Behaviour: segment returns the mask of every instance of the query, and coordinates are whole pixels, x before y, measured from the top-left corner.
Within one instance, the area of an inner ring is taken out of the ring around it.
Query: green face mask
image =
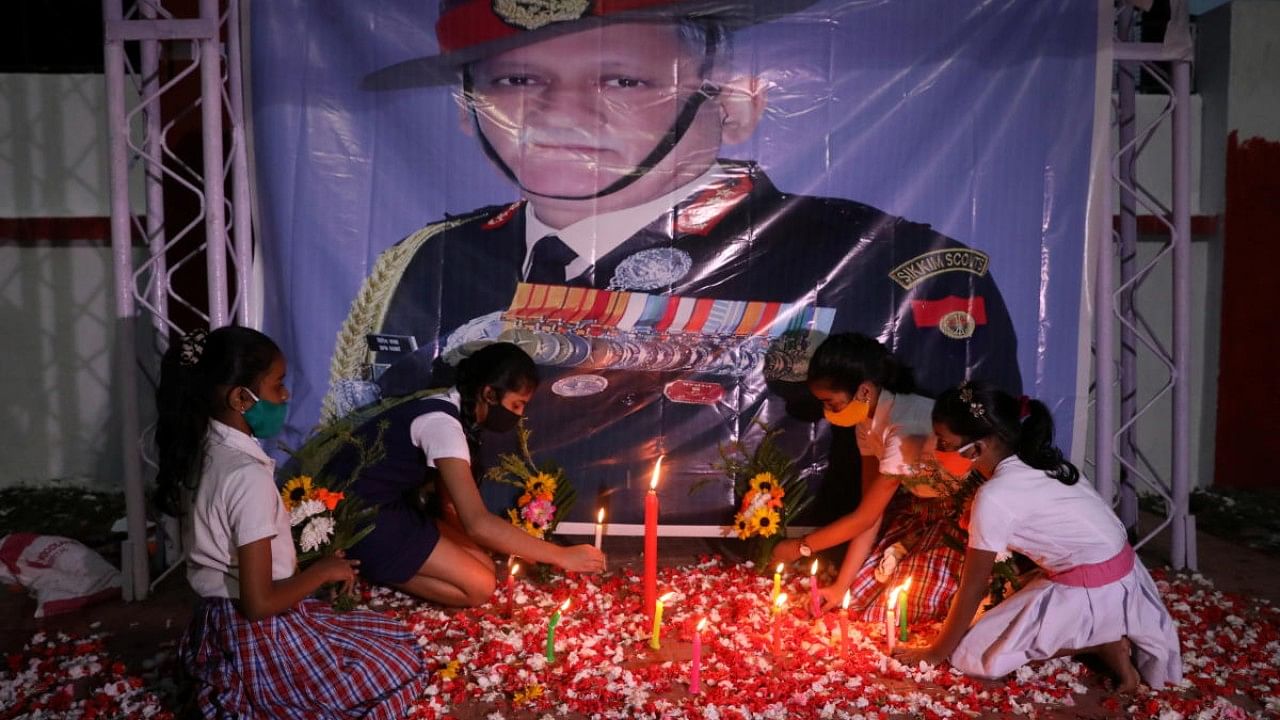
[[[260,399],[250,390],[245,388],[256,403],[242,414],[252,433],[257,438],[264,439],[273,437],[282,431],[288,410],[288,403],[277,403]]]

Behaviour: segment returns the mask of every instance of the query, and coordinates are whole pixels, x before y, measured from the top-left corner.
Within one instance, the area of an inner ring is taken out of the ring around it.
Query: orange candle
[[[656,493],[662,459],[661,455],[655,464],[651,479],[650,488],[645,497],[644,508],[644,551],[643,595],[644,611],[651,622],[654,616],[656,604],[657,534],[658,499]]]

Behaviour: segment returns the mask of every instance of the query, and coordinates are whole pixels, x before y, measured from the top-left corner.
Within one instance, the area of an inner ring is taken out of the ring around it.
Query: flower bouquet
[[[346,492],[363,471],[385,458],[385,447],[382,440],[387,424],[378,425],[378,433],[371,443],[354,436],[348,423],[337,425],[315,437],[296,452],[292,451],[291,476],[281,489],[281,498],[288,513],[300,569],[319,559],[349,549],[371,532],[376,508],[367,506]],[[349,474],[344,477],[334,477],[325,470],[328,463],[338,452],[349,450],[354,453],[355,462]],[[340,607],[349,604],[349,599],[338,598],[334,605]]]
[[[787,524],[805,510],[812,501],[807,483],[792,459],[779,448],[775,440],[782,430],[768,428],[761,423],[757,423],[764,432],[754,450],[741,440],[720,448],[722,463],[716,467],[734,482],[735,496],[740,499],[731,532],[754,544],[755,566],[762,573],[767,570],[772,549],[784,537]]]
[[[518,487],[523,491],[518,497],[514,508],[507,509],[507,515],[512,524],[538,539],[546,539],[567,514],[576,498],[576,492],[572,484],[565,480],[563,468],[550,464],[537,464],[532,457],[528,445],[530,433],[522,419],[517,427],[518,454],[511,453],[500,455],[498,466],[490,469],[484,477],[489,480]]]

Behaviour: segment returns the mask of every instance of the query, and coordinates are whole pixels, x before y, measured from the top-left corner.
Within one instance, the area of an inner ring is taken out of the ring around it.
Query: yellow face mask
[[[853,399],[841,411],[835,412],[824,410],[824,418],[833,425],[840,427],[852,427],[866,420],[869,414],[870,402]]]

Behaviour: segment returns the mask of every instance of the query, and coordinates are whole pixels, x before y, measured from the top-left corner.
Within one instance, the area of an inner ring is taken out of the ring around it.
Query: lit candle
[[[786,603],[787,597],[787,593],[780,593],[775,599],[773,609],[773,615],[772,652],[776,655],[780,653],[781,639],[781,623],[780,618],[782,610]]]
[[[603,525],[605,513],[604,508],[600,508],[598,511],[595,529],[595,548],[598,550],[602,550]]]
[[[898,612],[899,640],[905,643],[908,639],[908,590],[911,584],[911,579],[909,578],[901,585],[900,590]]]
[[[662,621],[664,606],[673,597],[674,593],[668,592],[655,601],[655,609],[651,632],[650,647],[655,650],[660,649],[660,630]]]
[[[509,616],[514,613],[514,587],[515,577],[520,569],[519,563],[513,563],[509,568],[508,575],[506,579],[507,603],[507,608]]]
[[[898,597],[902,588],[899,586],[891,591],[887,597],[885,612],[885,634],[887,643],[888,653],[891,654],[896,647],[897,633],[897,619]]]
[[[819,562],[816,558],[811,565],[810,583],[811,614],[814,619],[818,618],[821,613],[821,604],[816,575],[819,566]]]
[[[555,630],[560,621],[563,612],[567,612],[572,599],[566,599],[562,605],[557,608],[550,618],[546,640],[545,654],[547,662],[555,662]]]
[[[692,650],[692,660],[690,676],[690,694],[700,694],[701,650],[702,650],[701,633],[707,624],[707,618],[703,618],[696,624]]]
[[[654,467],[649,490],[645,496],[644,509],[644,562],[643,591],[644,611],[650,618],[654,617],[656,597],[658,499],[656,493],[662,459],[660,455]]]
[[[848,622],[848,607],[851,597],[851,590],[846,590],[843,598],[840,619],[840,626],[841,648],[842,652],[847,654],[850,648]]]
[[[781,578],[784,566],[784,563],[779,563],[776,568],[773,580],[773,588],[771,596],[771,603],[776,600],[777,597],[781,591]]]

